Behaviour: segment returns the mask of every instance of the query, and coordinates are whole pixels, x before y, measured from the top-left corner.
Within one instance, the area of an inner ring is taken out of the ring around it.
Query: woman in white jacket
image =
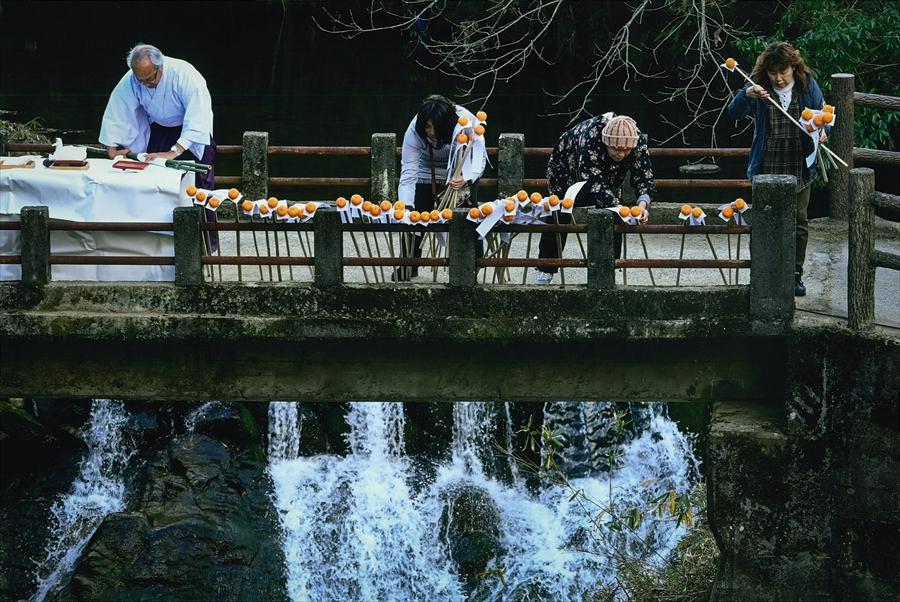
[[[469,187],[468,204],[477,204],[478,181],[484,170],[487,160],[484,136],[473,134],[473,128],[478,122],[474,114],[440,95],[431,95],[425,99],[404,134],[401,158],[401,170],[397,197],[408,207],[413,207],[418,211],[431,211],[435,206],[438,195],[445,185],[457,190]],[[421,257],[422,236],[418,233],[413,239],[412,249],[403,248],[403,256]],[[395,271],[392,280],[408,280],[418,274],[417,268]],[[460,143],[458,139],[460,133],[467,133],[467,143]],[[466,145],[471,145],[471,150],[466,153]],[[460,117],[464,118],[465,125],[460,123]]]

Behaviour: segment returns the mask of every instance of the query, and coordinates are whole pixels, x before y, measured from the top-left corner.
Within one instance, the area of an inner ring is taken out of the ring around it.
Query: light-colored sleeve
[[[420,157],[425,147],[415,130],[416,118],[413,118],[404,135],[401,156],[401,169],[397,197],[409,207],[414,206],[416,184]]]
[[[192,66],[179,72],[176,90],[183,103],[185,112],[179,144],[194,153],[198,158],[202,158],[206,146],[210,144],[210,140],[213,134],[213,114],[210,95],[204,78]]]
[[[135,154],[146,151],[150,130],[149,119],[146,112],[140,104],[132,88],[132,75],[129,70],[120,80],[113,90],[111,94],[102,119],[99,140],[102,144],[113,147],[121,146],[131,149]]]

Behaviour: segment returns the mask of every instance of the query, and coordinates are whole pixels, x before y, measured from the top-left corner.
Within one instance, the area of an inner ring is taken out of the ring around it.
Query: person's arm
[[[735,121],[744,117],[750,113],[754,104],[759,98],[763,98],[762,94],[766,91],[759,86],[752,86],[743,88],[737,92],[728,107],[728,116]],[[762,93],[758,92],[762,89]]]
[[[652,198],[656,192],[655,182],[651,165],[648,142],[646,134],[640,134],[637,147],[633,150],[634,156],[634,162],[630,170],[632,187],[638,195],[638,204],[643,210],[640,220],[643,224],[649,221],[649,213],[648,209]]]
[[[149,132],[149,120],[146,113],[132,90],[132,75],[129,70],[119,81],[111,93],[101,123],[99,142],[107,147],[109,158],[126,154],[132,151],[140,152],[145,149],[140,146],[147,143],[145,139]]]
[[[181,100],[184,107],[184,115],[181,133],[180,137],[170,150],[149,155],[150,158],[174,159],[185,151],[190,150],[198,159],[202,158],[206,146],[209,145],[213,130],[213,113],[211,103],[211,98],[205,79],[192,67],[188,66],[182,70],[176,71],[172,69],[171,75],[175,78],[173,84],[173,90]]]
[[[424,145],[415,130],[415,117],[407,129],[404,135],[401,152],[401,168],[397,194],[398,200],[403,202],[408,207],[413,207],[415,199],[415,186],[418,174],[419,158],[424,149]]]

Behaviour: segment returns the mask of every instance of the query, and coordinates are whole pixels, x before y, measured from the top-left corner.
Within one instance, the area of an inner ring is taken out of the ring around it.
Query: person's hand
[[[642,213],[639,219],[639,223],[644,224],[648,223],[649,219],[649,213],[647,209],[647,203],[644,201],[639,201],[638,206],[642,209]]]
[[[460,176],[454,177],[449,181],[448,186],[454,190],[458,190],[465,185],[465,180]]]
[[[755,99],[765,99],[769,97],[768,92],[761,86],[757,85],[753,85],[746,90],[747,97]]]
[[[827,139],[828,137],[824,129],[820,129],[819,137],[819,141],[820,143],[824,143]]]
[[[113,159],[117,156],[125,156],[131,152],[129,148],[119,149],[115,147],[108,147],[107,150],[109,159]]]
[[[177,153],[174,151],[170,151],[166,152],[147,153],[146,157],[146,161],[149,162],[155,159],[173,160],[177,157]]]

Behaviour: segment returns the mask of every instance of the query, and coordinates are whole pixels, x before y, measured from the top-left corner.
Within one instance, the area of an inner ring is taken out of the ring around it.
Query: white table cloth
[[[18,220],[21,209],[28,206],[48,206],[50,218],[74,221],[137,222],[171,222],[173,209],[180,206],[191,206],[191,201],[184,191],[194,180],[194,174],[152,165],[139,172],[112,168],[113,161],[106,159],[89,159],[89,170],[58,170],[43,167],[43,157],[34,157],[36,165],[34,169],[16,168],[0,170],[0,221]],[[51,254],[67,255],[174,256],[174,243],[172,232],[129,232],[51,231]],[[127,266],[53,265],[52,280],[174,280],[174,266]],[[20,255],[19,231],[0,231],[0,255]],[[0,280],[17,280],[22,276],[19,265],[0,265]]]

